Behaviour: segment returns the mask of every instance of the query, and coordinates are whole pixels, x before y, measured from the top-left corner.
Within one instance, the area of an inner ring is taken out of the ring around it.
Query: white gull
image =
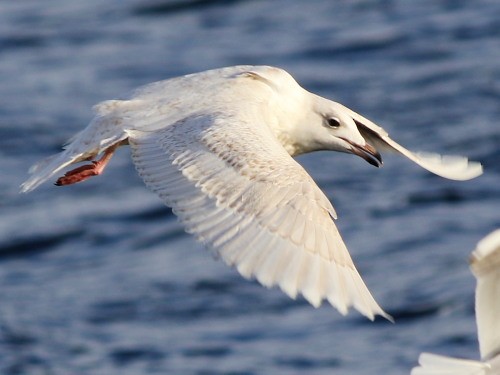
[[[266,66],[236,66],[198,73],[149,84],[135,91],[128,99],[105,101],[95,106],[96,116],[86,128],[72,139],[62,152],[35,165],[29,172],[33,174],[20,188],[27,193],[69,165],[94,158],[103,152],[102,158],[68,172],[56,181],[57,186],[71,184],[101,173],[117,146],[130,144],[136,169],[148,187],[159,195],[178,217],[185,229],[246,278],[254,277],[266,287],[277,285],[293,299],[300,293],[316,308],[325,298],[343,314],[352,306],[372,320],[376,314],[390,318],[375,301],[357,271],[334,222],[337,217],[334,208],[309,175],[291,156],[318,150],[329,150],[357,154],[375,166],[381,166],[381,157],[375,147],[400,153],[425,168],[443,177],[459,180],[471,179],[483,173],[481,165],[460,157],[445,157],[412,153],[392,140],[382,128],[344,106],[306,91],[284,70]]]
[[[419,358],[420,367],[413,368],[411,375],[500,375],[500,228],[481,240],[471,255],[471,271],[477,279],[475,305],[481,361],[459,359],[428,353],[422,353]]]

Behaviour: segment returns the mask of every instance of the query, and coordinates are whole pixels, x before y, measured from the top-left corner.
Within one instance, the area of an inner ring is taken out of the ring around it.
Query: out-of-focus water
[[[285,1],[128,1],[25,0],[0,2],[0,148],[2,177],[0,181],[0,374],[123,374],[408,374],[422,350],[472,358],[478,358],[473,307],[474,280],[467,267],[467,257],[477,241],[500,223],[500,3],[496,1]],[[320,152],[299,159],[333,201],[341,218],[337,222],[359,270],[378,301],[397,320],[395,325],[379,319],[373,324],[355,312],[344,318],[328,305],[315,310],[301,298],[294,302],[276,289],[268,290],[244,279],[212,257],[182,230],[169,209],[144,187],[134,171],[127,149],[120,150],[103,176],[73,187],[59,188],[47,185],[28,195],[17,194],[30,164],[57,151],[62,143],[89,122],[93,103],[118,97],[142,84],[182,74],[235,64],[268,64],[286,68],[305,88],[339,101],[385,127],[394,138],[411,149],[466,155],[485,164],[485,175],[470,182],[453,182],[436,177],[397,156],[385,156],[385,167],[379,170],[350,155]]]

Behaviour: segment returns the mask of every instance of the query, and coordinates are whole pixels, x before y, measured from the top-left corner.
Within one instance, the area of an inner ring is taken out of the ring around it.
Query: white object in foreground
[[[421,353],[419,360],[420,367],[413,368],[411,375],[500,375],[500,228],[487,236],[479,242],[471,257],[471,269],[477,280],[476,293],[476,318],[478,330],[478,337],[480,349],[481,361],[458,359],[427,353]]]
[[[376,314],[389,318],[374,300],[357,271],[334,223],[336,214],[331,204],[307,173],[291,156],[318,150],[330,150],[356,154],[376,166],[381,166],[381,158],[375,147],[397,151],[428,170],[447,178],[459,180],[471,179],[483,173],[481,165],[460,157],[421,156],[410,152],[392,140],[382,128],[340,104],[305,91],[285,70],[263,66],[237,66],[208,71],[153,83],[136,90],[129,99],[105,101],[95,107],[96,116],[87,128],[73,138],[64,151],[34,166],[31,170],[32,176],[22,186],[22,192],[30,191],[70,164],[92,159],[102,152],[103,158],[66,173],[56,184],[67,185],[101,173],[117,146],[130,143],[135,167],[148,187],[159,195],[173,210],[188,231],[246,278],[254,277],[266,287],[277,285],[293,299],[300,292],[313,306],[319,306],[325,298],[344,315],[351,305],[372,320]]]

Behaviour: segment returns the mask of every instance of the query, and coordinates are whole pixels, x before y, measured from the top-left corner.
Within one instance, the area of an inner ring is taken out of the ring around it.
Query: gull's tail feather
[[[487,375],[490,364],[477,361],[453,358],[429,353],[422,353],[419,358],[419,367],[412,368],[411,375]]]
[[[64,168],[69,165],[79,161],[77,155],[72,155],[66,150],[58,154],[49,157],[37,163],[30,168],[29,172],[32,176],[22,184],[20,189],[23,194],[31,191],[49,179]],[[80,160],[86,159],[84,158]]]
[[[82,161],[91,159],[108,148],[116,144],[125,140],[128,136],[123,127],[124,118],[131,106],[136,104],[131,101],[110,100],[101,103],[94,107],[94,110],[97,114],[87,128],[73,136],[64,147],[64,150],[58,154],[49,157],[37,163],[31,167],[29,171],[31,177],[22,184],[20,188],[21,192],[25,193],[33,190],[69,165]]]

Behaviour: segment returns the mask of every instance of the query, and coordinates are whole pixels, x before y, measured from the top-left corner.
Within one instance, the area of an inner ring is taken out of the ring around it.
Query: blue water
[[[170,1],[29,0],[0,2],[0,149],[2,177],[0,181],[0,374],[25,374],[131,374],[408,374],[422,350],[478,359],[473,303],[474,280],[467,267],[467,256],[478,240],[500,224],[500,5],[499,1],[326,1]],[[89,122],[93,103],[118,97],[142,84],[186,73],[235,64],[267,64],[287,68],[305,88],[339,101],[385,127],[395,139],[412,149],[467,155],[484,163],[486,174],[470,182],[455,182],[436,177],[397,156],[386,155],[384,168],[376,169],[354,156],[320,152],[298,158],[333,202],[339,215],[338,225],[365,281],[382,307],[396,318],[395,325],[378,318],[373,324],[354,311],[345,318],[328,305],[315,310],[302,299],[294,301],[275,289],[268,290],[243,278],[212,257],[182,230],[169,209],[145,188],[135,172],[127,149],[120,150],[103,176],[73,187],[59,188],[48,184],[28,195],[18,195],[18,188],[31,164],[59,150],[61,144]]]

